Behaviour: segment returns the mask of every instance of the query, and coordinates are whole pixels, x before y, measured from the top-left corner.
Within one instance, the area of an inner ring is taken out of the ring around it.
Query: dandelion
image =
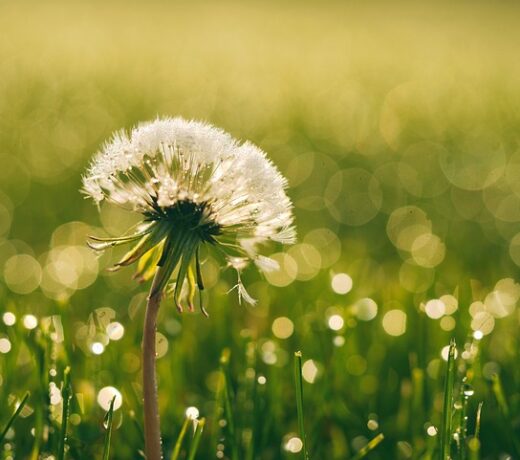
[[[97,154],[83,180],[83,191],[98,204],[105,201],[142,214],[142,222],[122,236],[110,238],[91,237],[89,244],[95,251],[121,245],[133,245],[115,266],[115,270],[133,264],[137,265],[135,278],[141,282],[153,279],[147,306],[143,339],[143,379],[147,459],[161,458],[157,392],[155,382],[155,333],[157,312],[163,293],[171,293],[178,310],[182,312],[186,303],[192,312],[197,289],[203,292],[200,249],[204,246],[224,258],[226,265],[236,270],[237,282],[235,286],[239,298],[251,303],[255,302],[242,283],[241,272],[253,262],[262,271],[277,270],[277,262],[258,253],[261,246],[267,242],[292,243],[295,238],[291,203],[285,191],[288,183],[262,151],[250,142],[240,143],[223,131],[208,124],[176,118],[166,118],[139,125],[129,133],[119,132]],[[199,291],[199,303],[202,313],[207,314]]]
[[[97,250],[128,244],[134,245],[116,265],[114,270],[137,262],[136,280],[145,281],[154,277],[156,266],[161,267],[151,297],[164,291],[172,275],[177,267],[173,290],[174,300],[180,312],[184,309],[180,298],[184,280],[188,282],[187,304],[191,310],[196,290],[204,288],[200,267],[200,246],[206,245],[225,257],[228,265],[237,271],[237,290],[239,297],[249,302],[254,302],[242,283],[240,274],[249,263],[254,262],[262,271],[277,270],[276,261],[258,254],[258,246],[268,241],[291,243],[295,237],[291,203],[285,192],[286,180],[260,149],[249,142],[240,144],[225,132],[207,124],[175,118],[159,120],[141,125],[127,135],[123,132],[117,133],[95,158],[83,180],[84,191],[98,203],[105,201],[142,213],[143,220],[134,231],[120,237],[108,238],[93,237],[90,246]]]

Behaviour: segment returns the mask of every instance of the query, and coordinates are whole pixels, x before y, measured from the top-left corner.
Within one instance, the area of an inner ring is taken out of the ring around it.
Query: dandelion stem
[[[147,460],[158,460],[162,459],[160,424],[160,420],[158,406],[158,397],[156,379],[156,322],[161,300],[161,291],[157,289],[157,285],[160,284],[164,274],[165,266],[159,266],[156,272],[150,291],[147,303],[144,323],[144,327],[142,347],[143,359],[143,385],[144,419],[145,451]]]

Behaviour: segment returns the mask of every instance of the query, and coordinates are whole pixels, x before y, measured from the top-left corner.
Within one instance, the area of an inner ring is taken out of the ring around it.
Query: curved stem
[[[147,303],[145,316],[142,347],[143,377],[144,419],[145,449],[146,460],[161,460],[162,456],[160,426],[160,420],[158,406],[158,399],[156,379],[156,322],[161,300],[162,291],[149,295]],[[163,266],[159,266],[156,272],[151,288],[150,293],[154,292],[162,277]]]

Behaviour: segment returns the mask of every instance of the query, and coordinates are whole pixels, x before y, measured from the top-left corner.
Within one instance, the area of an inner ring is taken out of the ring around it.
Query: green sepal
[[[166,240],[160,259],[157,265],[163,267],[161,271],[161,278],[154,282],[154,288],[150,294],[150,297],[156,296],[163,291],[172,274],[180,260],[182,255],[182,248],[186,240],[187,236],[182,233],[178,234],[174,233],[170,233]]]
[[[177,307],[179,311],[182,311],[182,306],[180,303],[179,299],[182,287],[187,274],[188,269],[195,252],[196,248],[199,243],[197,239],[190,238],[186,243],[182,251],[182,260],[180,263],[179,271],[177,276],[174,294],[174,300]]]
[[[122,266],[126,266],[132,264],[157,245],[165,238],[168,231],[168,227],[164,225],[162,226],[158,226],[154,231],[143,236],[136,246],[135,246],[128,252],[125,255],[116,265],[116,269]]]
[[[196,286],[197,288],[195,277],[191,263],[188,267],[187,276],[189,289],[188,294],[188,304],[190,311],[194,311],[194,300],[196,292]]]
[[[130,235],[118,237],[98,237],[93,235],[89,235],[88,238],[93,241],[87,241],[87,245],[94,250],[101,251],[113,247],[121,245],[130,243],[139,239],[153,232],[154,228],[157,224],[153,222],[147,225],[144,229],[136,233]]]
[[[144,254],[138,261],[136,273],[134,274],[134,278],[140,282],[144,282],[150,280],[153,276],[156,270],[157,265],[160,259],[162,251],[164,247],[164,240]]]

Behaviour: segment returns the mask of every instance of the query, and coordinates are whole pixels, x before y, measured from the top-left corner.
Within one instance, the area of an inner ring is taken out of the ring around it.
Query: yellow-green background
[[[426,435],[428,425],[440,426],[443,363],[439,354],[452,336],[458,338],[460,355],[471,344],[476,312],[493,322],[474,355],[461,361],[460,376],[467,372],[476,391],[469,404],[471,433],[477,403],[483,399],[482,458],[515,453],[512,441],[520,415],[518,360],[518,284],[503,279],[516,277],[520,263],[520,114],[519,7],[513,2],[100,2],[0,2],[0,312],[11,311],[19,318],[13,327],[0,322],[0,337],[9,339],[11,351],[0,354],[0,424],[13,401],[29,388],[35,395],[10,444],[22,459],[35,439],[28,432],[43,411],[49,369],[56,366],[58,387],[65,364],[71,364],[79,425],[72,425],[71,458],[93,458],[101,450],[103,410],[96,404],[96,393],[106,385],[116,386],[124,395],[114,439],[115,458],[136,458],[142,444],[128,411],[133,410],[140,421],[139,341],[145,288],[132,283],[130,270],[111,275],[105,271],[115,254],[97,258],[83,246],[86,235],[95,231],[113,234],[124,231],[134,218],[111,207],[98,210],[80,194],[81,176],[92,154],[113,131],[164,115],[206,120],[262,147],[289,179],[300,243],[281,256],[282,273],[267,280],[250,270],[243,279],[259,302],[258,307],[239,306],[235,294],[225,295],[233,283],[232,274],[207,260],[209,321],[197,314],[179,317],[169,300],[163,306],[159,328],[169,346],[159,362],[160,399],[166,450],[170,451],[187,406],[195,405],[212,422],[220,352],[229,347],[242,458],[298,458],[284,449],[284,438],[297,431],[291,353],[299,348],[318,371],[314,383],[305,383],[306,421],[312,458],[345,459],[380,431],[387,437],[371,458],[423,458],[438,437]],[[97,357],[90,350],[92,341],[106,341],[103,327],[107,317],[123,324],[127,333]],[[450,294],[460,301],[449,319],[432,319],[426,302]],[[503,416],[491,389],[490,376],[499,372],[508,398],[510,420]],[[389,309],[406,313],[406,331],[396,338],[382,319]],[[51,315],[60,315],[63,342],[40,338]],[[218,430],[208,429],[202,440],[200,458],[214,458]],[[247,367],[268,378],[259,397],[249,393]],[[330,282],[337,273],[347,273],[354,283],[346,295],[335,293]],[[287,340],[271,329],[274,319],[289,317],[295,330]],[[376,318],[363,322],[359,300],[369,298],[377,304]],[[24,313],[38,316],[41,326],[31,332],[22,327]],[[346,320],[338,332],[328,328],[329,317],[338,314]],[[56,442],[52,431],[41,452],[52,452]],[[45,361],[37,353],[43,342]],[[60,426],[52,413],[48,423]]]

